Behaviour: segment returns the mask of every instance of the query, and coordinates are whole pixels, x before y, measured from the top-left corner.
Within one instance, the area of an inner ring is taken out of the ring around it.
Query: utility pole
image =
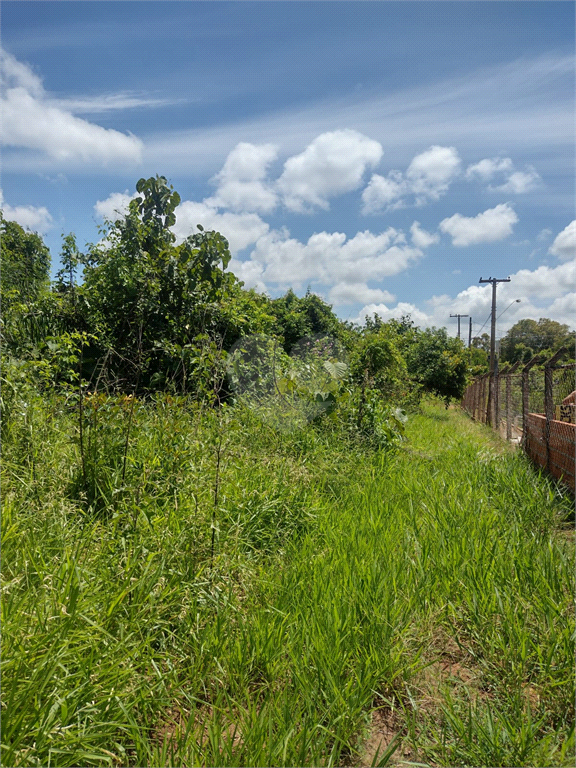
[[[460,339],[460,318],[465,317],[469,317],[469,315],[465,314],[451,314],[450,317],[457,317],[458,319],[458,339]]]
[[[469,349],[471,347],[472,333],[472,318],[470,315],[469,320],[469,332],[468,345]]]
[[[480,278],[479,283],[492,283],[491,333],[490,344],[489,387],[487,409],[487,423],[493,426],[492,407],[496,400],[495,385],[496,369],[495,339],[496,331],[496,290],[498,282],[510,282],[510,277],[503,279],[490,278],[484,279]]]

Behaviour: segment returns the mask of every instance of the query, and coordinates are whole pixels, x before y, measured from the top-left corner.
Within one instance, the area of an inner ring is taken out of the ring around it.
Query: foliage
[[[180,199],[162,176],[137,182],[137,190],[142,195],[133,200],[125,217],[107,226],[104,240],[90,248],[84,259],[84,280],[79,292],[79,303],[88,327],[99,341],[95,356],[102,356],[107,348],[116,352],[115,373],[126,385],[154,389],[167,387],[187,392],[194,385],[199,396],[210,386],[205,380],[199,380],[199,369],[213,370],[211,365],[206,369],[206,336],[212,357],[233,344],[246,327],[267,326],[272,319],[263,311],[262,302],[254,293],[243,295],[240,284],[232,274],[223,272],[231,259],[227,241],[221,234],[198,227],[198,231],[178,246],[170,229],[175,221],[175,211]]]
[[[50,253],[38,234],[27,232],[16,222],[6,221],[0,210],[0,239],[2,268],[0,274],[0,301],[2,309],[2,339],[4,352],[15,353],[20,350],[31,350],[49,333],[49,325],[46,311],[46,296],[49,284]]]
[[[82,256],[77,245],[74,233],[70,233],[63,237],[63,243],[61,251],[60,260],[62,265],[56,276],[57,280],[56,287],[57,291],[61,293],[74,292],[77,281],[77,270],[82,260]]]
[[[576,332],[570,331],[569,326],[547,318],[541,318],[537,321],[530,319],[523,319],[510,328],[501,341],[500,348],[501,361],[512,363],[519,361],[526,362],[537,354],[548,352],[552,354],[564,345],[573,351],[576,340]]]
[[[393,716],[398,737],[390,749],[420,765],[572,765],[573,756],[574,688],[574,549],[561,522],[574,508],[552,483],[534,473],[520,453],[509,451],[491,434],[456,411],[425,404],[406,426],[406,440],[395,454],[372,451],[365,441],[345,441],[336,421],[333,432],[312,424],[291,433],[279,433],[242,408],[202,409],[190,399],[159,393],[152,400],[87,394],[85,419],[98,442],[93,468],[102,485],[97,515],[72,491],[79,460],[77,405],[68,397],[19,389],[8,415],[3,445],[2,608],[2,764],[16,766],[375,765],[366,724]],[[131,410],[133,414],[124,477],[122,460]],[[216,456],[220,447],[219,497],[215,506]]]
[[[355,390],[350,391],[348,397],[342,401],[338,410],[338,415],[347,428],[349,436],[357,438],[378,450],[389,451],[398,448],[405,435],[405,426],[408,418],[404,410],[383,399],[380,392],[373,389]]]
[[[343,358],[343,348],[334,338],[322,336],[302,339],[292,350],[292,355],[288,356],[277,338],[261,335],[254,335],[240,340],[231,353],[228,362],[228,373],[230,385],[237,401],[247,405],[264,420],[284,430],[298,429],[310,421],[315,421],[334,412],[337,404],[346,393],[345,388],[348,377],[348,367]]]
[[[472,338],[472,347],[483,351],[489,354],[490,350],[490,335],[485,332],[479,336]]]
[[[4,315],[9,312],[17,305],[29,305],[48,287],[49,279],[50,257],[49,251],[38,234],[25,231],[20,225],[12,221],[6,221],[0,210],[0,235],[2,262],[2,267],[0,280],[2,309]]]
[[[294,346],[303,338],[321,335],[331,335],[337,338],[342,337],[345,328],[329,306],[317,295],[308,290],[304,298],[298,298],[291,289],[282,297],[271,301],[271,309],[277,321],[277,331],[284,341],[284,350],[289,354]]]
[[[466,353],[469,375],[472,377],[481,375],[488,372],[489,366],[489,354],[482,348],[473,345],[466,349]]]
[[[446,329],[430,328],[419,332],[416,341],[410,348],[407,355],[407,364],[408,372],[429,392],[435,394],[444,399],[447,406],[451,399],[461,399],[466,387],[468,378],[468,369],[464,347],[461,340],[448,336]]]
[[[384,325],[377,330],[366,330],[357,343],[351,355],[351,373],[353,381],[362,388],[376,389],[386,399],[392,399],[406,379],[407,372],[405,360],[401,354],[392,328]]]

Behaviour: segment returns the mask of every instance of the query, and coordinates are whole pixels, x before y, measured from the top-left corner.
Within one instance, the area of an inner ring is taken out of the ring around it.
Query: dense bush
[[[138,197],[132,200],[125,215],[104,225],[100,241],[81,252],[72,233],[63,238],[61,266],[53,286],[48,285],[49,254],[40,237],[2,219],[2,296],[4,313],[2,329],[5,355],[29,363],[28,374],[44,386],[104,385],[119,392],[144,394],[159,391],[187,394],[214,404],[234,396],[234,377],[228,356],[244,339],[259,335],[273,340],[277,361],[291,355],[292,362],[281,370],[273,388],[281,411],[288,398],[310,402],[309,412],[327,416],[335,411],[337,402],[346,400],[349,413],[354,409],[358,429],[363,432],[368,412],[379,413],[385,405],[410,409],[417,406],[422,390],[433,392],[448,400],[460,397],[472,359],[459,342],[448,338],[444,330],[419,331],[407,317],[384,323],[376,317],[361,328],[340,321],[326,302],[309,291],[301,299],[291,290],[276,300],[248,289],[227,269],[230,259],[228,243],[221,233],[199,229],[178,245],[172,231],[180,198],[164,177],[158,176],[137,182]],[[303,341],[323,338],[340,347],[337,355],[303,359]],[[270,389],[270,376],[261,361],[253,367],[261,387]],[[396,423],[380,414],[368,431],[375,434],[375,422]],[[329,366],[338,362],[347,364],[346,374]]]

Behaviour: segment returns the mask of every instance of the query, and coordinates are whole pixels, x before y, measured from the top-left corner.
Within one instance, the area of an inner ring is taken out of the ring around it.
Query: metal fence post
[[[568,351],[566,347],[561,347],[545,364],[545,372],[544,383],[545,389],[544,393],[545,415],[546,419],[545,428],[546,454],[546,469],[550,472],[550,424],[554,417],[553,382],[553,371],[555,363]]]
[[[483,382],[484,379],[483,376],[478,379],[477,402],[477,420],[482,423],[482,411],[483,403],[482,405]]]
[[[498,360],[496,360],[496,364],[494,372],[494,388],[493,392],[494,412],[494,418],[492,426],[499,434],[500,408],[500,374],[498,364]]]
[[[478,379],[477,386],[477,396],[476,394],[477,400],[476,404],[477,412],[477,420],[482,423],[482,409],[483,405],[482,401],[483,385],[483,376]]]
[[[473,418],[478,421],[478,416],[480,397],[479,395],[480,391],[480,379],[476,379],[474,383],[473,400]]]
[[[526,424],[529,411],[529,373],[531,368],[535,365],[543,361],[542,355],[537,355],[530,360],[522,369],[522,445],[525,447],[527,435]]]
[[[512,375],[520,365],[519,361],[506,371],[506,438],[509,442],[512,437],[511,408],[511,397]]]
[[[511,375],[512,374],[508,373],[506,379],[506,438],[509,442],[512,437],[512,427],[510,414],[511,396]]]

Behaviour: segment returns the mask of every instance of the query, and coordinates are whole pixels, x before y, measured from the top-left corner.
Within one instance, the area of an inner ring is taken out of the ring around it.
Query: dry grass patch
[[[388,765],[402,767],[417,761],[417,755],[406,738],[407,732],[403,717],[396,708],[382,707],[372,712],[368,735],[363,745],[360,755],[359,766],[371,766]]]

